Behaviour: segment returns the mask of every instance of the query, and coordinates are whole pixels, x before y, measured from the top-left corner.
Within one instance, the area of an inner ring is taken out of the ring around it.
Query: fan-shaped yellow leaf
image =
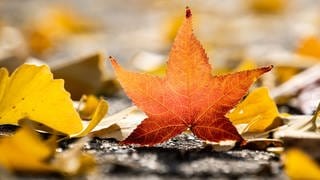
[[[271,129],[275,126],[277,126],[280,124],[276,120],[276,118],[279,114],[275,102],[270,98],[267,87],[262,87],[256,89],[249,94],[244,101],[237,105],[235,109],[228,113],[227,116],[233,124],[237,125],[238,124],[248,124],[246,132],[264,132],[267,130]]]
[[[37,66],[25,64],[16,69],[16,70],[9,78],[8,73],[4,68],[0,69],[0,124],[9,124],[18,125],[20,119],[29,119],[45,125],[55,130],[69,135],[79,133],[82,129],[81,119],[80,119],[79,115],[74,108],[69,93],[64,90],[64,81],[59,79],[54,81],[52,74],[47,66]]]
[[[298,149],[290,149],[285,155],[285,160],[284,162],[285,166],[285,170],[288,176],[292,179],[320,179],[320,169],[319,165],[306,154],[300,150]]]

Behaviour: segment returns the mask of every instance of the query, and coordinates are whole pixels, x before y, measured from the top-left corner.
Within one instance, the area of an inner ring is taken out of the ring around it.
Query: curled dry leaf
[[[193,33],[192,26],[192,17],[191,10],[187,8],[185,20],[182,25],[176,37],[169,56],[167,71],[166,76],[162,78],[146,74],[133,73],[125,70],[111,57],[111,61],[117,77],[126,93],[138,107],[142,109],[148,116],[123,143],[130,144],[152,145],[163,142],[189,129],[198,137],[204,140],[217,142],[225,140],[234,140],[242,143],[243,139],[232,124],[224,115],[237,104],[247,92],[251,85],[258,77],[272,69],[272,66],[264,67],[248,71],[243,71],[231,74],[220,76],[211,76],[212,68],[208,62],[208,58],[202,46]]]
[[[113,138],[118,140],[121,141],[127,138],[136,128],[147,116],[140,110],[135,106],[132,106],[117,113],[111,116],[104,118],[98,126],[96,126],[90,134],[90,136],[98,137],[103,138]]]
[[[278,127],[283,124],[278,116],[279,116],[278,110],[275,102],[270,98],[268,90],[266,87],[259,87],[261,88],[254,89],[245,99],[226,115],[234,125],[242,124],[246,124],[246,128],[242,129],[241,134],[250,133],[260,133],[265,132],[271,129]]]
[[[290,116],[286,118],[290,120],[289,121],[285,127],[281,128],[282,129],[277,132],[280,136],[280,134],[284,134],[285,136],[286,132],[284,131],[291,131],[310,132],[318,132],[319,129],[317,123],[318,118],[319,120],[320,114],[320,102],[313,116]]]
[[[83,95],[80,100],[79,110],[78,110],[80,115],[83,120],[90,119],[91,119],[95,111],[96,110],[99,103],[99,99],[96,96],[92,95],[87,95],[89,96]]]
[[[108,103],[104,100],[101,98],[98,103],[94,112],[92,116],[92,119],[88,122],[90,123],[86,123],[86,128],[81,131],[80,133],[71,135],[71,137],[81,137],[85,136],[91,132],[103,119],[107,113],[108,111]],[[81,122],[84,123],[84,121]]]
[[[55,78],[61,78],[65,80],[65,86],[66,90],[70,92],[72,99],[76,99],[76,100],[80,99],[83,94],[94,94],[99,93],[104,94],[110,89],[117,89],[110,84],[108,84],[112,86],[107,87],[103,87],[104,83],[108,80],[106,76],[107,76],[105,69],[105,62],[104,57],[101,53],[96,53],[83,57],[71,60],[67,60],[56,61],[48,64],[51,68]]]
[[[320,104],[317,109],[317,110],[313,116],[299,115],[301,116],[291,116],[287,117],[288,120],[287,125],[282,127],[277,131],[273,135],[275,138],[283,140],[286,148],[295,147],[301,148],[307,152],[315,158],[320,159],[319,147],[318,145],[320,141],[320,135],[318,125],[317,125],[319,122]]]

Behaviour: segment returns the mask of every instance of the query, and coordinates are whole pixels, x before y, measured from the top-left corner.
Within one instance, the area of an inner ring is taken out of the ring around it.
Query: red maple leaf
[[[110,58],[117,77],[125,91],[135,104],[147,114],[148,118],[143,121],[123,143],[130,144],[153,145],[167,140],[189,129],[198,137],[204,140],[217,142],[223,140],[235,140],[240,142],[244,141],[233,125],[224,115],[237,104],[241,100],[255,80],[264,73],[271,70],[271,66],[219,76],[215,76],[211,75],[212,69],[208,62],[208,58],[202,46],[193,34],[192,25],[192,15],[190,9],[187,7],[185,20],[180,29],[173,44],[169,57],[166,76],[162,78],[142,73],[129,72],[124,69],[111,57]]]

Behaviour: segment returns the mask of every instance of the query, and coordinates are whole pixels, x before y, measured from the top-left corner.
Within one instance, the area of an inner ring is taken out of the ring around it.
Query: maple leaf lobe
[[[177,35],[170,51],[166,76],[162,78],[142,73],[136,73],[127,71],[120,66],[111,56],[110,60],[118,79],[121,85],[128,96],[137,106],[147,114],[148,118],[143,121],[126,140],[121,143],[129,144],[153,145],[167,140],[181,133],[189,128],[198,137],[204,140],[214,141],[233,140],[243,142],[243,139],[232,124],[224,115],[235,106],[246,94],[252,83],[261,75],[266,72],[271,70],[272,66],[266,67],[219,76],[211,76],[212,68],[208,62],[208,58],[202,46],[193,33],[192,26],[192,14],[190,9],[186,7],[186,18]]]

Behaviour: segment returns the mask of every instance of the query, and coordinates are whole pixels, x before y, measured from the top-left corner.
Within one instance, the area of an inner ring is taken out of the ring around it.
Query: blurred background
[[[83,76],[93,74],[98,69],[99,73],[88,79],[86,83],[80,82],[74,87],[94,86],[90,89],[78,93],[73,93],[67,82],[67,88],[76,100],[81,94],[96,92],[103,86],[110,86],[110,81],[105,81],[113,78],[112,71],[106,57],[111,55],[118,59],[121,63],[131,69],[150,72],[157,74],[163,74],[165,67],[165,61],[176,33],[184,17],[185,6],[189,6],[193,11],[195,33],[205,48],[212,64],[215,68],[214,73],[218,74],[248,69],[264,65],[275,64],[275,70],[266,76],[262,84],[268,86],[271,90],[284,83],[294,76],[307,69],[318,64],[320,56],[320,43],[318,38],[320,30],[320,1],[312,0],[201,0],[188,1],[174,0],[170,1],[152,0],[132,0],[126,1],[94,0],[90,1],[82,0],[57,1],[39,0],[1,0],[0,5],[0,65],[8,68],[12,71],[23,62],[47,64],[56,72],[55,77],[67,79],[65,72],[69,73],[75,68],[67,69],[62,74],[59,70],[75,62],[85,61],[89,57],[100,58],[98,63],[103,65],[88,71],[90,65],[86,64],[87,69],[77,70]],[[316,104],[315,100],[306,107],[302,108],[296,100],[290,103],[303,113],[312,113]],[[318,100],[319,94],[314,91],[308,98]],[[92,84],[93,79],[103,79],[104,85],[99,81]],[[317,79],[311,84],[317,88],[319,83]],[[283,96],[274,92],[273,97]],[[289,101],[281,99],[278,104]],[[303,92],[298,87],[296,91]]]
[[[0,5],[1,18],[0,16],[1,27],[9,26],[15,28],[26,42],[28,54],[46,60],[52,60],[69,56],[78,56],[96,51],[100,51],[124,61],[132,58],[141,51],[147,51],[155,53],[167,54],[177,29],[183,18],[185,6],[191,6],[194,16],[195,33],[206,48],[211,59],[215,56],[222,56],[229,52],[235,56],[260,50],[272,50],[269,48],[282,48],[290,50],[296,47],[299,39],[309,35],[317,35],[319,31],[320,19],[319,0],[231,0],[185,1],[175,0],[171,1],[149,0],[136,0],[122,1],[100,0],[89,1],[85,0],[56,1],[30,0],[22,1],[16,0],[1,0]],[[214,60],[218,65],[220,58]],[[4,35],[1,39],[10,37]]]

